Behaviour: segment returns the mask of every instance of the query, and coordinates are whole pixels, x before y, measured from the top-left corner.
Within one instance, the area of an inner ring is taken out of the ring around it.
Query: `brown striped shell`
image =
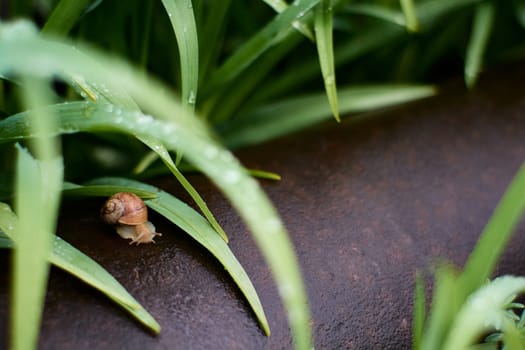
[[[147,208],[142,199],[133,193],[125,192],[121,192],[115,194],[108,199],[102,208],[100,214],[101,217],[104,222],[111,225],[121,224],[132,225],[137,225],[142,224],[148,221]]]

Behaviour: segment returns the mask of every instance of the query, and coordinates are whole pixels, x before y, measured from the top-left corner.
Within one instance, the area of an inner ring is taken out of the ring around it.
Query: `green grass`
[[[197,191],[186,179],[184,171],[199,171],[209,177],[231,202],[249,227],[278,285],[297,349],[310,349],[313,343],[308,302],[298,263],[287,232],[273,206],[252,176],[279,179],[279,175],[256,169],[245,169],[235,158],[231,150],[263,142],[335,119],[361,119],[364,112],[434,95],[440,77],[464,74],[466,86],[473,87],[485,66],[523,52],[523,4],[519,1],[444,0],[358,1],[330,0],[234,0],[212,1],[199,0],[127,1],[43,1],[37,6],[25,1],[7,0],[3,8],[7,19],[0,22],[0,193],[0,247],[12,249],[10,345],[13,349],[35,349],[50,264],[54,264],[101,291],[157,334],[161,325],[99,265],[54,234],[59,203],[71,197],[108,196],[120,190],[133,191],[144,198],[148,206],[189,234],[224,265],[251,306],[265,334],[271,334],[263,307],[248,277],[227,246],[228,237]],[[425,322],[421,283],[417,290],[414,347],[437,343],[438,349],[452,332],[447,328],[469,294],[504,289],[498,296],[507,297],[504,285],[511,291],[521,291],[521,280],[504,279],[482,288],[507,240],[492,233],[494,225],[492,220],[459,280],[458,303],[436,310],[435,306]],[[172,195],[144,183],[159,174],[171,174],[188,193],[200,212],[193,210]],[[434,303],[449,295],[457,278],[445,267],[437,276]],[[498,211],[500,217],[515,219],[519,215],[511,204]],[[96,150],[102,147],[121,157],[116,163]],[[494,335],[514,342],[511,325],[507,332]]]

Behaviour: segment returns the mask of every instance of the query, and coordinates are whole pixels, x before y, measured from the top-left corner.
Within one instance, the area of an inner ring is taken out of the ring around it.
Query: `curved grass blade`
[[[263,142],[318,123],[330,117],[331,109],[324,94],[314,94],[286,100],[262,107],[224,126],[223,137],[228,146],[234,148]],[[401,85],[381,85],[375,86],[339,89],[339,108],[341,113],[362,112],[376,108],[380,108],[431,96],[435,94],[435,87],[422,85],[405,86]]]
[[[110,196],[116,193],[130,191],[128,186],[123,187],[102,185],[98,186],[93,185],[88,188],[73,183],[65,182],[63,185],[62,194],[67,197],[104,196]],[[157,191],[152,191],[137,189],[132,192],[143,199],[152,199],[157,197]]]
[[[430,312],[424,335],[422,339],[422,349],[434,350],[441,349],[456,315],[465,301],[479,288],[484,285],[492,273],[497,262],[510,238],[512,233],[525,212],[525,199],[523,195],[525,188],[525,165],[522,166],[509,186],[486,226],[472,253],[466,263],[462,273],[458,276],[456,272],[449,268],[442,268],[438,270],[432,308]]]
[[[143,116],[136,113],[119,110],[119,118],[108,118],[107,107],[80,102],[57,105],[51,108],[61,121],[56,133],[70,133],[80,131],[116,131],[134,133],[141,129],[141,134],[151,137],[156,134],[169,148],[183,147],[186,154],[194,159],[197,166],[205,172],[229,195],[237,209],[245,218],[275,275],[280,292],[288,311],[296,343],[297,349],[308,349],[310,341],[308,322],[308,313],[304,308],[307,303],[300,278],[299,267],[291,254],[293,250],[285,230],[268,200],[262,193],[254,180],[248,177],[244,170],[228,151],[222,149],[212,141],[197,137],[189,133],[177,133],[177,139],[173,138],[173,124],[151,119],[145,122]],[[4,142],[21,139],[32,136],[24,121],[28,114],[21,113],[0,122],[0,139]],[[226,243],[216,235],[218,242]],[[214,242],[214,246],[220,243]],[[200,154],[195,152],[205,152]]]
[[[484,229],[479,240],[466,263],[461,278],[466,295],[468,295],[485,283],[492,273],[498,260],[516,227],[525,213],[525,184],[525,163],[521,167],[509,186]]]
[[[193,110],[196,102],[199,75],[198,71],[199,65],[199,52],[197,31],[193,9],[192,0],[162,0],[162,3],[166,10],[176,37],[180,59],[181,70],[182,98],[182,104]]]
[[[296,0],[292,5],[278,15],[267,25],[256,34],[254,35],[233,54],[215,71],[206,87],[207,91],[215,89],[219,85],[229,81],[239,74],[250,64],[265,51],[285,38],[294,21],[301,18],[321,0]]]
[[[15,200],[16,209],[22,221],[19,226],[19,234],[16,241],[16,248],[13,255],[11,294],[11,333],[10,343],[12,349],[29,349],[36,348],[49,270],[47,258],[50,250],[53,236],[48,229],[54,225],[55,217],[53,202],[50,203],[50,207],[43,209],[48,205],[45,201],[49,195],[51,200],[56,196],[51,189],[50,194],[46,193],[44,181],[46,175],[50,175],[43,169],[44,167],[25,150],[18,147],[17,174],[15,190]]]
[[[405,17],[401,11],[396,10],[379,5],[375,4],[367,3],[350,3],[344,7],[344,11],[350,13],[354,14],[363,15],[375,18],[404,27],[406,26],[406,21]]]
[[[89,285],[100,291],[125,309],[134,317],[156,334],[160,333],[160,326],[153,318],[125,289],[116,279],[97,263],[89,257],[59,237],[55,236],[53,243],[52,250],[48,258],[49,262],[75,276]],[[0,203],[0,247],[5,248],[11,248],[14,246],[13,241],[18,241],[19,232],[19,221],[7,204]]]
[[[514,321],[510,319],[505,308],[509,301],[514,299],[516,295],[525,291],[525,277],[503,276],[493,280],[493,281],[474,292],[460,309],[450,327],[450,332],[445,340],[443,350],[467,349],[470,345],[474,345],[477,339],[486,332],[494,329],[498,330],[502,330],[504,334],[508,332],[514,333],[515,328]],[[523,339],[520,339],[518,334],[518,341],[521,349],[524,345]]]
[[[71,29],[75,23],[85,10],[90,0],[60,0],[53,11],[42,29],[42,34],[51,34],[59,36],[65,36]]]
[[[299,20],[292,22],[293,27],[294,27],[306,37],[312,41],[316,41],[315,40],[314,36],[308,25]],[[287,9],[289,6],[286,1],[282,0],[261,0],[268,5],[278,13],[280,13]]]
[[[315,7],[314,14],[314,27],[316,35],[316,40],[318,55],[326,92],[332,113],[336,121],[340,122],[335,74],[335,70],[333,46],[333,0],[321,0],[319,4]]]
[[[207,77],[207,74],[212,66],[216,64],[220,54],[220,45],[222,44],[224,31],[227,23],[227,13],[231,4],[231,0],[223,0],[221,1],[212,1],[206,3],[208,14],[201,25],[202,30],[198,32],[201,44],[199,54],[199,60],[200,64],[199,69],[199,81],[201,85],[203,81]]]
[[[213,254],[222,265],[223,265],[246,298],[266,335],[270,335],[270,329],[264,311],[257,294],[248,276],[225,242],[221,238],[216,235],[215,231],[203,217],[190,207],[170,194],[150,185],[122,178],[101,178],[89,182],[84,188],[88,189],[94,185],[107,185],[123,187],[128,187],[128,191],[134,191],[139,190],[156,192],[158,197],[145,200],[146,205],[160,214],[182,229],[200,244]]]
[[[483,2],[477,6],[475,10],[474,21],[470,39],[468,44],[464,72],[465,76],[465,80],[467,87],[472,88],[476,82],[481,69],[484,53],[491,33],[495,15],[495,6],[490,2]]]
[[[415,278],[414,299],[413,309],[412,336],[412,350],[422,350],[421,346],[424,328],[425,316],[425,295],[424,282],[421,274],[417,273]]]
[[[54,265],[70,273],[103,293],[122,307],[134,317],[149,329],[156,334],[160,333],[161,328],[157,321],[137,302],[115,278],[96,262],[59,237],[56,237],[53,246],[53,253],[50,257],[50,262]]]
[[[214,216],[201,196],[179,170],[164,145],[154,138],[141,136],[143,137],[138,137],[141,141],[156,152],[169,170],[176,178],[192,198],[208,221],[227,244],[228,240],[227,235]]]
[[[247,69],[241,73],[230,83],[230,88],[224,91],[215,93],[211,98],[206,101],[206,109],[210,115],[206,118],[214,125],[223,123],[229,119],[236,117],[241,108],[248,108],[246,100],[251,94],[257,96],[259,87],[262,81],[270,75],[272,70],[284,57],[296,48],[302,38],[300,35],[291,35],[291,36],[269,50],[262,55]],[[230,92],[235,91],[235,93]]]
[[[400,4],[406,20],[406,27],[408,31],[412,32],[416,32],[419,28],[419,24],[416,11],[415,5],[413,0],[400,0]]]
[[[55,126],[55,119],[49,110],[41,107],[51,102],[50,93],[45,83],[40,79],[23,75],[21,81],[25,89],[22,98],[25,108],[34,108],[28,115],[28,126],[36,136],[30,141],[38,160],[34,159],[26,150],[18,146],[14,198],[15,208],[20,218],[19,233],[16,243],[16,248],[13,255],[11,293],[12,301],[11,313],[10,342],[13,350],[36,348],[49,270],[47,258],[50,251],[57,217],[59,195],[63,174],[63,167],[58,142],[52,137]]]

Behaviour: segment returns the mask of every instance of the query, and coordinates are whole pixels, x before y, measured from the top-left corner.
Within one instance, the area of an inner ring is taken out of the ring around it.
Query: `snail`
[[[132,193],[126,192],[121,192],[115,194],[108,199],[103,206],[100,213],[101,219],[107,224],[115,226],[117,232],[123,239],[131,239],[130,244],[136,243],[137,244],[154,242],[153,237],[163,235],[155,231],[154,225],[148,220],[147,207],[140,197]]]

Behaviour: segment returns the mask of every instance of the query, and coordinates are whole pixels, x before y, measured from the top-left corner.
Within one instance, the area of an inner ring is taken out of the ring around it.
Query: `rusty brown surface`
[[[317,349],[401,349],[410,347],[413,280],[416,269],[428,270],[439,258],[447,258],[458,264],[463,263],[507,185],[525,158],[525,94],[521,86],[525,73],[523,68],[512,73],[488,75],[475,91],[467,93],[459,82],[446,86],[438,97],[386,112],[365,121],[338,125],[334,123],[303,133],[239,152],[239,156],[247,166],[274,171],[282,175],[281,182],[260,181],[277,207],[291,234],[304,274],[313,316],[312,324]],[[163,326],[161,336],[152,336],[100,294],[57,269],[52,269],[40,341],[40,349],[290,349],[291,342],[283,311],[271,275],[245,227],[229,205],[207,180],[197,175],[191,178],[231,238],[230,246],[251,277],[267,313],[272,331],[272,337],[264,336],[248,306],[232,281],[211,255],[176,228],[154,214],[152,220],[164,234],[155,245],[130,246],[97,220],[98,209],[103,201],[69,202],[62,212],[58,233],[107,268],[153,315]],[[521,252],[525,242],[523,225],[518,231],[501,263],[500,272],[523,274],[525,265]],[[0,338],[6,347],[8,253],[0,253]],[[170,177],[155,181],[164,189],[185,196]]]

